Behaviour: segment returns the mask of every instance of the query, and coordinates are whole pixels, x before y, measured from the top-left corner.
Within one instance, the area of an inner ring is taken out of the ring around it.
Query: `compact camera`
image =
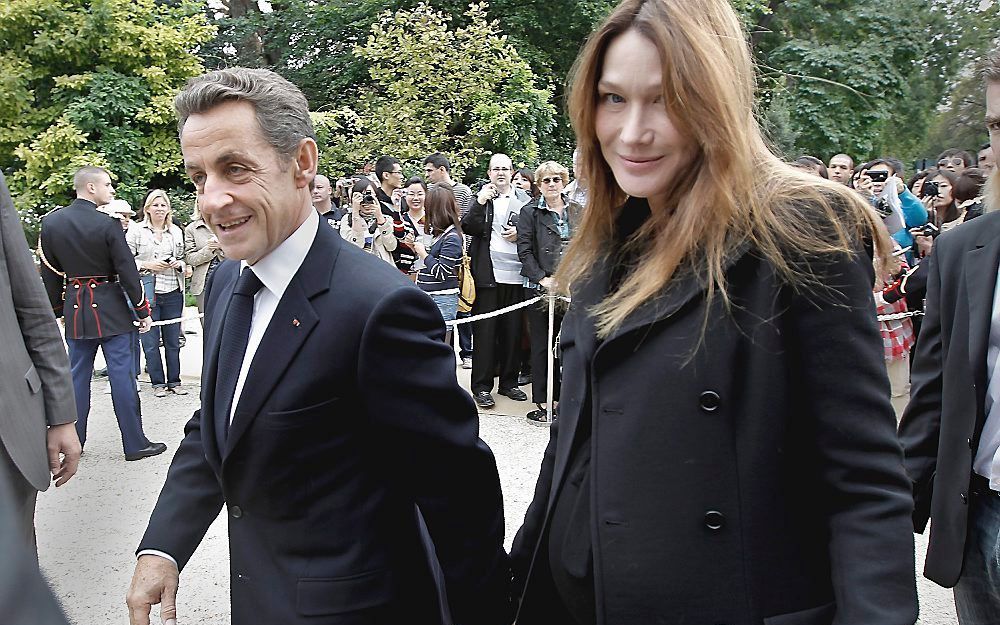
[[[920,228],[920,234],[924,236],[932,237],[936,237],[940,233],[940,229],[932,223],[928,222]]]
[[[867,175],[872,182],[886,182],[888,178],[889,172],[882,170],[868,170]]]
[[[928,181],[923,184],[922,189],[922,195],[925,197],[940,197],[940,192],[939,187],[937,182]]]
[[[362,195],[360,204],[364,205],[373,205],[376,201],[374,192],[371,187],[367,187],[361,194]]]

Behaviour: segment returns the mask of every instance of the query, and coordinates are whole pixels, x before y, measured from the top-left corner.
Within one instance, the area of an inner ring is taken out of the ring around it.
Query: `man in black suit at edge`
[[[268,624],[509,623],[508,563],[502,544],[504,527],[499,479],[493,454],[478,437],[478,417],[471,398],[457,383],[452,350],[444,343],[444,326],[433,302],[392,266],[341,241],[312,208],[309,185],[316,173],[317,148],[305,98],[295,86],[268,70],[233,68],[194,78],[175,100],[185,167],[198,190],[203,218],[218,237],[226,256],[206,287],[205,351],[201,409],[190,419],[143,538],[128,600],[131,624],[148,624],[151,605],[159,603],[163,621],[177,619],[176,596],[179,574],[224,504],[230,524],[232,624]]]
[[[905,449],[907,470],[914,483],[915,529],[922,533],[929,517],[932,523],[924,575],[943,586],[954,587],[957,614],[960,625],[982,625],[1000,622],[1000,567],[995,556],[1000,546],[1000,335],[1000,211],[1000,179],[995,171],[990,178],[986,200],[988,213],[969,226],[957,228],[939,237],[929,258],[926,315],[923,322],[912,372],[911,399],[900,424],[900,437]],[[1000,143],[1000,51],[989,59],[983,73],[986,85],[987,125],[994,150]]]

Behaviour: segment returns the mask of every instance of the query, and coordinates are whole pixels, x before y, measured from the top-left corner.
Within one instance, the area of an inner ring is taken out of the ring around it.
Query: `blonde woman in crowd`
[[[170,201],[165,191],[156,188],[148,193],[143,205],[143,220],[130,226],[125,235],[140,272],[154,321],[181,318],[184,304],[185,242],[181,229],[173,223]],[[181,323],[175,323],[162,326],[153,326],[150,331],[140,335],[146,366],[156,397],[164,397],[170,392],[180,395],[187,394],[180,381],[180,343]],[[162,335],[163,358],[159,349]]]

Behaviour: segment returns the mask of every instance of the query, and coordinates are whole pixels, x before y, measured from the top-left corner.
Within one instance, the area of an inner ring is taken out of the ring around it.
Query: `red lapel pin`
[[[292,320],[292,325],[296,327],[299,327],[300,325],[300,321],[296,318]]]

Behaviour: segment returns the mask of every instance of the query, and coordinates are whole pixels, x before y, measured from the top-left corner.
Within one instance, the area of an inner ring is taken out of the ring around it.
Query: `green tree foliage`
[[[857,0],[839,0],[819,3],[812,0],[771,0],[768,14],[757,13],[751,26],[765,91],[762,103],[767,125],[779,131],[775,141],[791,158],[804,151],[826,159],[840,150],[851,154],[858,160],[883,155],[895,155],[907,161],[937,153],[934,144],[950,133],[954,142],[956,122],[948,120],[961,112],[939,112],[942,103],[956,108],[965,100],[948,98],[963,78],[970,79],[972,65],[992,45],[1000,22],[1000,6],[975,0],[902,0],[874,3]]]
[[[467,25],[454,28],[450,17],[422,3],[412,10],[381,13],[366,41],[354,50],[368,70],[371,82],[342,101],[342,106],[313,115],[321,142],[321,166],[331,173],[352,173],[370,157],[388,153],[408,162],[406,169],[410,174],[419,171],[419,160],[436,150],[449,154],[457,174],[481,175],[487,155],[495,150],[510,154],[514,160],[535,163],[538,158],[538,138],[552,129],[555,109],[549,102],[550,93],[534,86],[535,78],[529,66],[500,31],[497,22],[488,18],[485,3],[470,6],[464,17]]]
[[[9,182],[30,239],[40,215],[70,199],[72,175],[78,167],[91,164],[107,166],[116,177],[120,196],[136,205],[151,181],[178,184],[180,171],[180,154],[172,105],[173,96],[186,79],[204,71],[196,48],[213,37],[215,31],[205,18],[201,4],[191,0],[160,2],[153,0],[93,0],[85,3],[54,0],[7,0],[0,5],[0,167],[10,173]]]

